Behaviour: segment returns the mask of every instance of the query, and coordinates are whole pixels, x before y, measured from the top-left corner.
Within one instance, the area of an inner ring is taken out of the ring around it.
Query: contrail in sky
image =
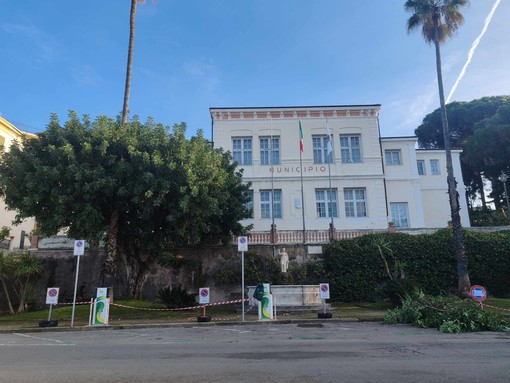
[[[467,60],[463,67],[461,72],[452,88],[448,97],[446,103],[449,103],[460,82],[463,78],[466,72],[467,68],[471,62],[474,53],[480,42],[480,41],[486,32],[494,14],[501,1],[502,0],[496,0],[496,1],[491,10],[485,21],[484,26],[479,36],[475,40],[472,45],[470,51],[469,51]]]

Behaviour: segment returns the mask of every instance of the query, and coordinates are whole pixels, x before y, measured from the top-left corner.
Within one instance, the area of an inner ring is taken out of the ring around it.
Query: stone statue
[[[278,253],[280,257],[281,271],[282,273],[286,273],[288,268],[288,264],[289,260],[287,252],[285,250],[283,247],[281,252],[279,248],[278,251]]]

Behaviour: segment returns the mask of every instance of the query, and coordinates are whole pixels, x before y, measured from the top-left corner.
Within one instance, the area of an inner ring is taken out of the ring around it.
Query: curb
[[[287,319],[267,321],[236,321],[196,322],[153,323],[116,325],[100,326],[62,327],[34,328],[0,329],[0,334],[25,333],[69,332],[98,331],[109,331],[151,328],[190,328],[199,326],[203,327],[261,325],[277,325],[300,324],[314,324],[352,322],[381,322],[380,318],[366,318],[362,319],[356,318],[331,318],[327,319]]]

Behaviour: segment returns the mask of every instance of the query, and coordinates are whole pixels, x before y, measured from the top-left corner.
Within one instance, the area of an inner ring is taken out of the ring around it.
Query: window
[[[361,150],[360,145],[361,137],[358,135],[348,136],[350,135],[341,135],[340,138],[341,153],[341,157],[342,163],[361,163]]]
[[[233,160],[237,162],[240,165],[252,165],[252,137],[248,138],[232,138],[233,150]]]
[[[280,164],[280,138],[278,137],[262,137],[260,140],[260,161],[261,165],[270,165],[272,161],[272,165],[276,165]],[[272,148],[272,158],[270,158],[270,152]]]
[[[424,175],[426,174],[425,169],[425,161],[423,160],[417,160],[417,166],[418,174],[420,175]]]
[[[390,203],[390,208],[392,220],[395,224],[396,227],[405,228],[411,227],[409,225],[408,203]]]
[[[249,190],[244,192],[244,195],[247,199],[244,205],[244,206],[250,213],[250,214],[249,218],[253,218],[253,212],[254,204],[253,200],[254,194],[253,190]]]
[[[386,165],[401,165],[401,154],[400,150],[386,150],[385,153]]]
[[[328,156],[328,136],[312,136],[313,150],[314,163],[317,164],[329,163],[333,163],[334,156],[332,151]],[[331,142],[331,148],[333,146]]]
[[[338,217],[337,191],[336,189],[332,189],[330,193],[330,189],[316,189],[315,193],[316,197],[316,203],[317,217],[323,218],[330,217]]]
[[[432,175],[440,175],[439,160],[430,160],[431,174]]]
[[[275,212],[274,213],[274,218],[282,218],[282,207],[281,203],[282,195],[282,190],[274,190],[273,197],[273,201],[271,198],[271,190],[260,190],[260,196],[261,218],[273,218],[271,211]]]
[[[345,188],[344,191],[345,213],[346,217],[367,217],[366,200],[366,188]]]

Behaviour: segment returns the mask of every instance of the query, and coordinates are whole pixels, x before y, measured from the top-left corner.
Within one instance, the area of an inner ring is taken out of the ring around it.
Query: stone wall
[[[237,299],[241,298],[241,285],[221,285],[216,282],[215,277],[219,267],[235,257],[240,257],[236,246],[226,248],[222,247],[192,248],[172,249],[172,254],[182,260],[183,267],[167,268],[157,265],[152,268],[144,286],[143,299],[151,301],[157,301],[158,290],[167,286],[171,287],[180,284],[190,292],[198,292],[199,287],[211,287],[211,301],[215,302],[224,300]],[[40,249],[32,252],[43,262],[44,274],[34,283],[33,305],[40,308],[45,307],[46,288],[51,287],[60,287],[59,303],[71,303],[73,299],[77,259],[73,254],[72,247],[58,250]],[[92,251],[87,249],[84,256],[80,257],[77,301],[88,300],[95,296],[97,287],[103,287],[101,277],[101,268],[104,258],[103,250]],[[284,245],[289,257],[289,263],[305,263],[310,259],[321,258],[322,246],[316,246],[290,245]],[[114,298],[118,299],[127,297],[127,288],[124,267],[121,263],[117,267],[119,277],[114,285]],[[265,245],[250,246],[250,251],[255,251],[261,254],[273,255],[273,247]],[[4,302],[2,290],[0,292],[0,302]],[[278,248],[274,247],[275,256],[278,257]],[[231,271],[242,274],[240,269]],[[0,311],[6,311],[2,304]]]

